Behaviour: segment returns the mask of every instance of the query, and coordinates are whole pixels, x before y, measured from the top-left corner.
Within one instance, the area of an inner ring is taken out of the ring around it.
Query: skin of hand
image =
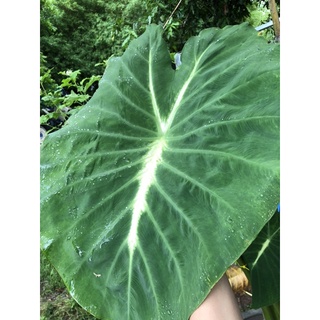
[[[201,305],[194,312],[188,320],[242,320],[241,311],[240,313],[239,307],[233,292],[226,275],[223,275],[221,279],[217,282]]]

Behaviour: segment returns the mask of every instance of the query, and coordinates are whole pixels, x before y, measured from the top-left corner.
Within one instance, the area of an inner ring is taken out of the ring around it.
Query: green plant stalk
[[[279,320],[280,318],[280,302],[278,302],[274,304],[269,306],[262,307],[262,309],[265,320]]]

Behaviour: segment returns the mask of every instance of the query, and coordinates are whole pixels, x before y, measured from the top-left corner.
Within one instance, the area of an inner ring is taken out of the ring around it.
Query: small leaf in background
[[[243,260],[247,265],[250,271],[250,281],[252,284],[252,307],[257,308],[272,305],[280,301],[280,216],[277,210],[270,220],[264,227],[254,241],[242,256]]]

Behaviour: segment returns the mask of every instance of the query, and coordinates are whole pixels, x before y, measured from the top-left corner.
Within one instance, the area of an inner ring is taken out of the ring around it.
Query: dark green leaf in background
[[[123,56],[110,60],[96,92],[84,107],[71,117],[63,128],[49,135],[41,146],[41,247],[60,274],[75,300],[92,314],[101,319],[187,319],[200,304],[231,263],[237,260],[272,216],[279,201],[279,99],[279,45],[265,43],[249,25],[206,29],[186,43],[181,55],[182,66],[173,71],[169,52],[163,39],[161,26],[150,25],[142,36],[133,41]]]
[[[280,214],[277,210],[270,220],[264,227],[254,241],[245,252],[242,257],[244,262],[246,263],[250,271],[250,280],[252,287],[252,308],[258,308],[272,305],[280,301]]]

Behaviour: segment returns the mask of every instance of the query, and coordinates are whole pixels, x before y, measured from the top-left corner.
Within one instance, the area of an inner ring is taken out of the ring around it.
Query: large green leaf
[[[47,137],[41,147],[41,247],[60,274],[74,298],[87,310],[100,319],[187,319],[202,301],[230,264],[239,258],[273,214],[279,198],[279,45],[265,43],[249,25],[244,24],[220,29],[214,28],[203,30],[199,35],[188,40],[181,54],[182,64],[177,70],[172,69],[170,57],[160,26],[150,25],[142,36],[132,42],[123,57],[111,59],[95,94],[82,109],[71,117],[63,128]]]

